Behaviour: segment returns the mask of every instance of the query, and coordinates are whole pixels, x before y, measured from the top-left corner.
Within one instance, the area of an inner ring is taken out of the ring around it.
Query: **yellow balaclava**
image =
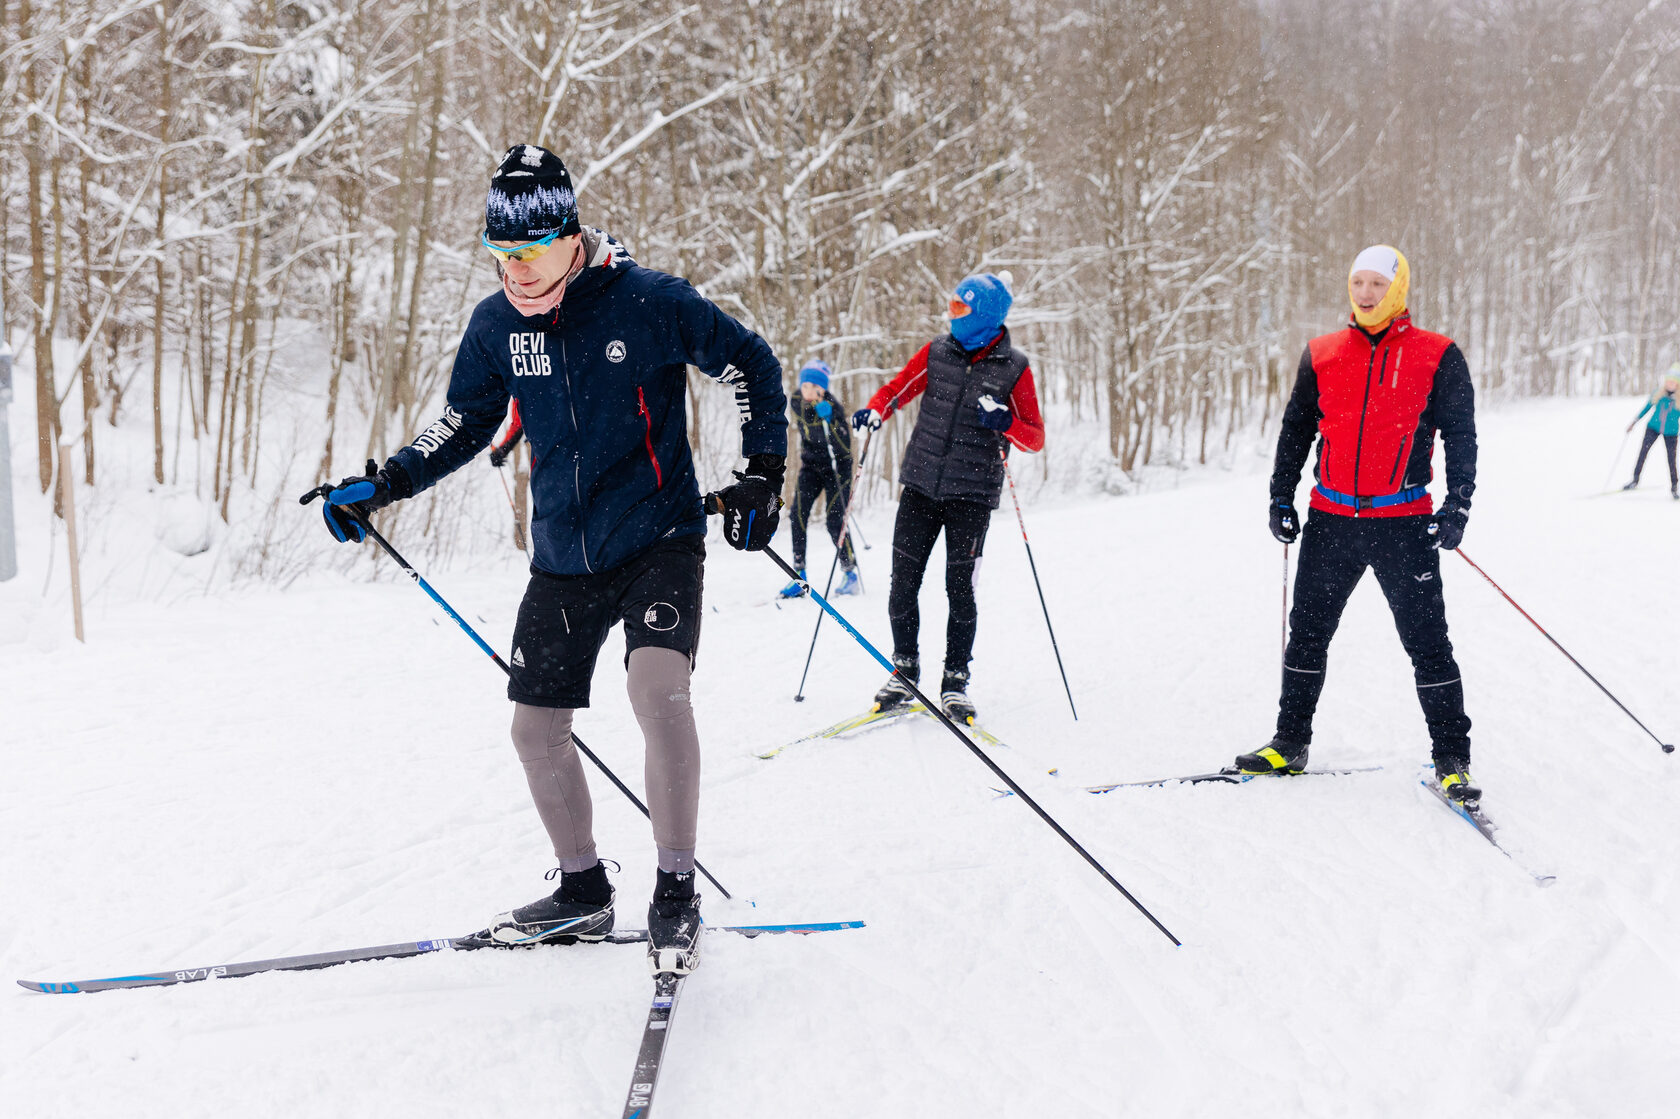
[[[1392,320],[1406,309],[1409,290],[1409,265],[1404,256],[1395,248],[1385,245],[1373,245],[1359,253],[1349,271],[1349,296],[1356,322],[1368,332],[1376,333],[1386,328]],[[1390,279],[1390,287],[1381,301],[1369,313],[1360,309],[1352,296],[1352,277],[1355,273],[1368,270],[1385,275]]]

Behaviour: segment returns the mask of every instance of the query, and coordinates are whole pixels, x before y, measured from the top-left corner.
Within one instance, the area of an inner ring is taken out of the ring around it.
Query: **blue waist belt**
[[[1380,496],[1355,496],[1330,489],[1321,483],[1315,485],[1314,492],[1336,504],[1357,509],[1378,508],[1407,504],[1427,496],[1428,491],[1426,486],[1416,486],[1390,495]]]

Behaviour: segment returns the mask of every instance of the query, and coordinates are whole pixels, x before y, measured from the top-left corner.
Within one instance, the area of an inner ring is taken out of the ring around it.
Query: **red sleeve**
[[[875,410],[885,419],[921,394],[925,390],[927,382],[927,364],[931,343],[921,348],[895,377],[880,388],[868,401],[867,407]]]
[[[510,401],[510,413],[508,421],[508,426],[502,440],[493,445],[493,450],[503,454],[508,453],[518,442],[522,434],[522,423],[516,397]]]
[[[1045,436],[1044,427],[1036,396],[1032,372],[1029,366],[1020,377],[1011,393],[1010,404],[1014,419],[1005,434],[1012,444],[1024,451],[1037,452],[1043,449]]]

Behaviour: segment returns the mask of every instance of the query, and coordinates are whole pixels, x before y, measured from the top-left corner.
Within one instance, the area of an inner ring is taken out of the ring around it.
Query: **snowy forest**
[[[573,170],[583,222],[613,232],[641,263],[681,275],[772,343],[789,376],[813,356],[832,364],[841,398],[856,403],[943,327],[945,296],[966,272],[1010,268],[1015,278],[1014,340],[1032,356],[1053,432],[1035,480],[1122,492],[1142,469],[1209,462],[1276,421],[1304,341],[1346,318],[1346,264],[1365,243],[1392,242],[1411,258],[1419,323],[1459,339],[1484,397],[1643,392],[1673,356],[1680,255],[1680,8],[1663,0],[1004,0],[886,5],[838,0],[578,0],[5,0],[0,6],[0,210],[5,328],[34,391],[39,489],[52,489],[58,439],[74,439],[78,482],[97,486],[111,428],[150,429],[152,482],[193,492],[224,522],[254,517],[242,570],[275,573],[273,513],[303,486],[391,453],[436,415],[465,318],[495,282],[494,263],[477,245],[486,180],[504,148],[522,140],[553,147]],[[736,456],[731,401],[692,378],[693,439],[702,478],[721,477]],[[884,493],[910,425],[889,427],[867,470]],[[434,493],[411,516],[449,516]]]

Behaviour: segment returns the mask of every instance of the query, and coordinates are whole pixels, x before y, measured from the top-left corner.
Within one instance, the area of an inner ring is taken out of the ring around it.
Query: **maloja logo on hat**
[[[606,357],[610,362],[619,363],[626,358],[626,347],[621,340],[614,339],[607,344],[606,351]]]

